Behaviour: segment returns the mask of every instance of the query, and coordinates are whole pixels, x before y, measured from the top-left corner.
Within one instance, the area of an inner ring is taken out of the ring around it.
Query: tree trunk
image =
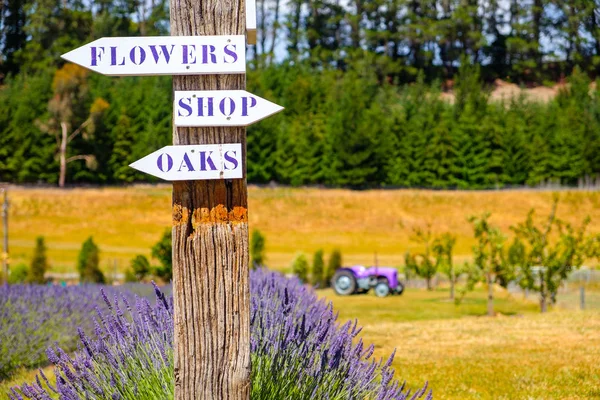
[[[542,277],[540,285],[540,307],[541,313],[543,313],[547,312],[547,299],[548,295],[544,280]]]
[[[224,399],[250,399],[250,324],[249,263],[246,177],[244,179],[224,180],[182,181],[173,183],[173,280],[175,336],[175,400]],[[187,2],[171,0],[171,35],[239,35],[245,33],[245,8],[242,0],[202,0]],[[202,144],[242,143],[243,155],[243,170],[246,171],[246,149],[245,128],[209,127],[205,128],[173,128],[173,141],[174,145]],[[173,86],[175,90],[245,89],[245,74],[232,75],[173,76]]]
[[[429,291],[433,290],[432,285],[432,277],[428,277],[426,278],[426,282],[427,290]]]
[[[487,277],[488,296],[487,311],[487,315],[489,316],[493,316],[495,315],[494,308],[493,285],[492,274],[488,272]]]
[[[455,281],[456,279],[453,265],[451,263],[450,270],[450,299],[453,300],[455,299]]]
[[[67,164],[66,159],[66,154],[68,138],[68,124],[64,121],[60,123],[61,129],[61,139],[59,151],[60,166],[59,181],[59,187],[63,188],[65,186],[66,176],[66,168]]]

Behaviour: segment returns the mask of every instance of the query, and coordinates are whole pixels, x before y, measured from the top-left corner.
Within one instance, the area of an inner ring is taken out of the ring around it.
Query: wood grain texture
[[[249,267],[247,209],[247,188],[245,179],[174,182],[173,187],[173,270],[175,309],[175,400],[224,399],[250,399]],[[244,2],[239,0],[171,0],[171,35],[227,35],[244,34],[245,28]],[[173,128],[173,144],[202,144],[241,143],[243,151],[243,167],[246,171],[246,128]],[[173,90],[210,90],[245,89],[245,74],[231,75],[173,76]]]

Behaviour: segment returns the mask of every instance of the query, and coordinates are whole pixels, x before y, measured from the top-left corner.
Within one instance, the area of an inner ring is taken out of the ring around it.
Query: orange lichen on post
[[[194,210],[192,221],[193,228],[196,229],[201,224],[230,223],[238,223],[247,222],[247,208],[237,206],[228,212],[227,208],[221,204],[209,210],[208,208],[201,208]]]
[[[179,204],[175,204],[172,211],[173,213],[173,225],[175,226],[185,224],[187,224],[189,220],[189,210],[185,207],[184,207]]]

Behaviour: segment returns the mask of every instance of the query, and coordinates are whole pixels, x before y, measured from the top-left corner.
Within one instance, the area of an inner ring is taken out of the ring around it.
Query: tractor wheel
[[[388,283],[386,279],[382,279],[381,281],[380,279],[374,289],[376,296],[381,297],[385,297],[389,294],[390,290]]]
[[[404,285],[402,283],[398,282],[397,289],[396,287],[395,294],[400,295],[404,292]]]
[[[345,270],[336,272],[332,280],[332,285],[337,295],[350,295],[354,293],[357,285],[355,277],[352,272]]]

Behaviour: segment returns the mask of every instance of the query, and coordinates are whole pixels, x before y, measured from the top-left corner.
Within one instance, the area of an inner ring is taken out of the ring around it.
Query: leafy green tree
[[[62,68],[56,71],[52,84],[54,95],[48,103],[50,118],[44,123],[39,124],[41,129],[54,135],[56,139],[58,156],[60,163],[59,186],[65,187],[68,163],[78,160],[85,160],[87,166],[92,169],[96,168],[96,157],[92,154],[79,154],[68,157],[69,144],[80,135],[85,139],[89,139],[95,131],[95,127],[103,113],[110,106],[103,98],[96,98],[88,109],[86,109],[88,98],[87,76],[89,71],[75,64],[66,64]]]
[[[251,268],[254,269],[264,266],[265,260],[265,236],[257,229],[253,229],[251,237],[250,246]]]
[[[172,259],[172,229],[167,229],[159,241],[152,247],[151,252],[152,256],[160,262],[160,266],[156,267],[154,271],[154,274],[166,282],[171,282],[173,274]]]
[[[327,268],[325,272],[324,281],[325,284],[328,288],[331,284],[331,281],[337,270],[343,266],[342,257],[342,252],[338,249],[334,249],[329,258]]]
[[[438,269],[444,272],[448,277],[450,284],[450,299],[454,301],[455,295],[455,285],[458,279],[458,275],[453,262],[453,249],[456,242],[456,236],[449,233],[445,233],[440,236],[435,238],[433,242],[433,253],[436,258],[436,264],[438,265]]]
[[[83,244],[80,252],[78,258],[77,268],[80,276],[80,283],[105,283],[105,277],[99,267],[99,248],[94,242],[92,237],[89,237]]]
[[[409,252],[406,252],[405,257],[405,264],[407,268],[415,272],[419,276],[426,280],[427,290],[433,290],[432,280],[437,273],[440,263],[434,259],[434,239],[431,232],[431,226],[428,225],[427,229],[415,228],[411,239],[424,247],[424,251],[414,255]]]
[[[322,249],[318,249],[314,254],[313,258],[311,278],[312,278],[312,285],[317,288],[321,288],[325,287],[324,280],[324,259],[323,255],[324,253]]]
[[[303,253],[299,253],[295,258],[292,263],[292,272],[300,281],[304,283],[308,282],[308,274],[309,266],[308,261]]]
[[[45,278],[45,274],[49,268],[49,265],[47,260],[46,251],[47,249],[44,241],[44,237],[40,236],[36,238],[36,244],[33,257],[31,263],[28,274],[27,281],[31,283],[42,284],[46,282]]]
[[[552,208],[545,224],[537,225],[534,220],[535,210],[530,211],[525,221],[510,228],[518,235],[514,247],[519,250],[514,252],[513,261],[519,269],[520,282],[523,287],[539,292],[541,313],[547,311],[549,302],[555,303],[558,289],[571,271],[581,267],[586,257],[590,255],[590,246],[592,242],[586,234],[587,228],[591,221],[589,217],[584,220],[579,228],[574,228],[571,224],[561,221],[556,215],[559,198],[556,194],[553,200]],[[551,233],[554,228],[558,236],[556,240],[551,240]]]
[[[147,275],[151,272],[151,268],[150,264],[148,260],[144,255],[138,255],[130,261],[130,268],[127,269],[125,275],[125,282],[139,282],[144,280]]]
[[[506,270],[510,267],[505,258],[504,245],[505,237],[498,228],[492,225],[489,221],[490,214],[486,213],[479,217],[473,216],[468,219],[472,225],[474,230],[474,234],[477,244],[473,247],[474,257],[474,261],[470,268],[466,290],[472,290],[476,282],[483,281],[487,288],[487,316],[495,316],[494,305],[494,293],[493,286],[499,276],[506,273]]]

